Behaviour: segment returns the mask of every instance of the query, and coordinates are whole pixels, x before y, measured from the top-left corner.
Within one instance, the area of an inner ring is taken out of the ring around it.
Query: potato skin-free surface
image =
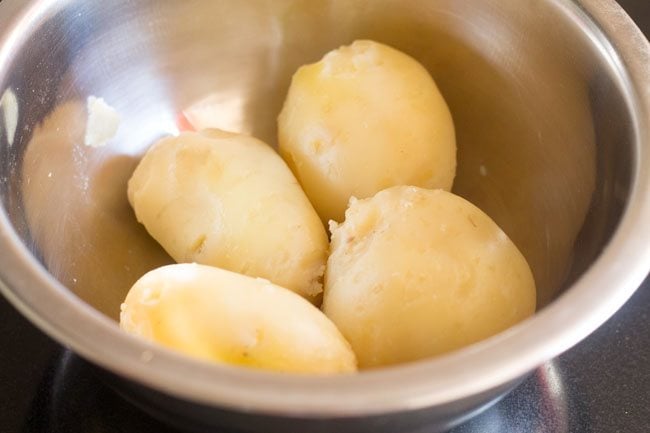
[[[350,343],[357,356],[360,368],[377,367],[422,359],[454,350],[496,334],[533,314],[535,310],[535,285],[529,266],[517,248],[489,217],[466,200],[442,190],[427,190],[414,187],[392,187],[366,200],[352,201],[343,224],[333,227],[331,251],[326,272],[323,311],[337,326]]]
[[[355,357],[348,344],[333,324],[315,307],[297,294],[266,281],[203,265],[193,264],[177,264],[159,268],[146,274],[131,289],[122,307],[120,325],[125,331],[201,359],[221,363],[282,372],[326,374],[355,372],[356,368]]]
[[[312,299],[322,291],[322,279],[328,246],[327,234],[318,216],[290,170],[273,149],[255,138],[212,129],[162,139],[147,152],[129,181],[128,196],[137,218],[177,262],[195,262],[210,265],[256,277],[264,278]]]
[[[412,58],[396,49],[371,41],[357,41],[351,45],[330,52],[319,62],[301,67],[294,75],[283,109],[278,119],[279,151],[294,172],[323,221],[342,221],[349,197],[366,198],[383,189],[398,185],[414,185],[429,188],[451,190],[456,170],[456,148],[454,126],[450,112],[434,81],[425,68]]]

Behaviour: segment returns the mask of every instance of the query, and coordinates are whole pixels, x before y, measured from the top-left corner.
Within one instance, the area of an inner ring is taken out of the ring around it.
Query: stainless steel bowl
[[[166,419],[199,430],[221,425],[264,431],[409,431],[425,426],[428,432],[448,428],[496,399],[536,367],[574,345],[611,316],[637,288],[650,266],[650,45],[623,11],[612,0],[412,0],[339,0],[159,1],[5,0],[0,3],[0,189],[0,271],[3,294],[39,327],[106,371],[125,395]],[[532,318],[493,338],[443,357],[347,377],[322,378],[281,375],[199,363],[123,334],[115,323],[119,305],[130,285],[149,268],[171,261],[136,222],[126,201],[125,184],[140,155],[157,137],[177,131],[177,113],[209,95],[223,128],[248,132],[274,144],[276,119],[293,71],[300,65],[318,59],[327,51],[358,38],[372,38],[404,50],[421,61],[434,76],[450,106],[457,127],[459,170],[454,190],[480,206],[499,223],[523,251],[533,269],[539,289],[539,312]],[[118,136],[104,148],[94,149],[83,146],[87,96],[101,96],[123,115]]]

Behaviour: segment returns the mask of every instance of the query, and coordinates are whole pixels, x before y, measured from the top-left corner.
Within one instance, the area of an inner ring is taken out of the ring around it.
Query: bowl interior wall
[[[5,208],[16,230],[53,275],[83,299],[110,317],[117,317],[120,304],[132,283],[149,269],[172,261],[136,221],[126,199],[126,183],[140,156],[160,136],[177,132],[177,116],[184,108],[202,101],[216,114],[214,126],[253,134],[275,146],[276,119],[294,71],[301,65],[318,60],[326,51],[365,37],[394,46],[417,58],[432,74],[451,108],[457,131],[459,165],[454,190],[486,211],[518,245],[531,265],[538,287],[538,305],[545,306],[592,263],[615,229],[629,194],[634,142],[632,115],[624,92],[624,77],[612,56],[594,45],[594,29],[571,20],[560,10],[570,2],[533,2],[523,7],[519,1],[490,0],[476,1],[434,0],[403,2],[398,0],[356,1],[343,0],[151,1],[134,2],[49,2],[52,9],[24,34],[10,64],[0,66],[0,92],[10,91],[16,94],[20,113],[16,138],[10,144],[0,125],[0,190]],[[104,98],[123,117],[117,137],[105,148],[94,149],[83,146],[86,117],[85,99],[89,94]]]

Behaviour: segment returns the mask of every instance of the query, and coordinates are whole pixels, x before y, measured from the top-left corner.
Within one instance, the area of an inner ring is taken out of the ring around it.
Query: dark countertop
[[[650,432],[650,278],[619,312],[597,331],[570,351],[541,367],[518,388],[495,406],[457,429],[453,433],[645,433]],[[0,433],[170,433],[174,432],[126,403],[98,379],[92,367],[42,334],[17,313],[5,300],[0,299]],[[620,4],[634,17],[646,34],[650,34],[650,0],[619,0]]]

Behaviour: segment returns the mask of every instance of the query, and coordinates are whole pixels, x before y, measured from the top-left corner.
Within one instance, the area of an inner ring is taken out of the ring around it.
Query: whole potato
[[[330,374],[356,371],[356,357],[341,334],[322,312],[297,294],[266,281],[208,266],[195,264],[178,264],[162,267],[148,273],[135,283],[122,306],[120,320],[121,328],[133,334],[201,359],[228,364],[284,372]]]
[[[138,220],[177,262],[196,262],[266,279],[312,299],[322,292],[322,280],[328,247],[327,234],[318,216],[293,175],[282,159],[268,146],[255,138],[212,129],[163,139],[150,148],[138,166],[128,184],[128,197]]]
[[[352,200],[343,225],[332,224],[332,245],[326,273],[323,310],[349,341],[358,358],[360,369],[417,360],[451,351],[496,334],[533,314],[535,310],[535,284],[527,262],[512,242],[488,216],[469,202],[448,192],[401,186],[384,190],[371,198],[359,201]]]
[[[451,189],[456,169],[456,147],[453,121],[446,103],[428,71],[411,57],[390,47],[371,41],[357,41],[350,46],[343,47],[329,53],[319,62],[301,67],[294,76],[282,111],[278,118],[279,150],[297,177],[323,221],[342,221],[349,197],[366,198],[385,188],[398,185],[414,185],[429,188]]]

